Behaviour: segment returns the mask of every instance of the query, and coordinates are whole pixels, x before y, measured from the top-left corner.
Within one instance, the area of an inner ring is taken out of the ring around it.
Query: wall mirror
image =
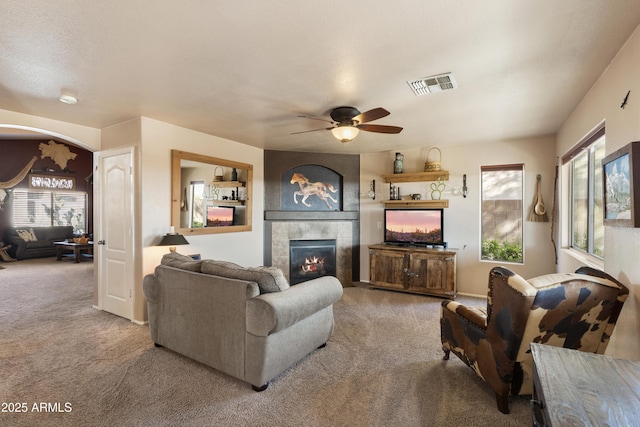
[[[171,224],[178,233],[186,235],[252,231],[252,189],[253,165],[176,150],[172,150],[172,193]]]

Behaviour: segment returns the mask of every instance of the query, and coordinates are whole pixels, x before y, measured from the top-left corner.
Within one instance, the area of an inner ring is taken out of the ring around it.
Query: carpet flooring
[[[93,288],[93,263],[44,258],[4,264],[0,276],[0,425],[17,426],[396,426],[531,426],[528,397],[511,397],[511,414],[505,416],[497,410],[493,392],[466,366],[453,356],[449,361],[442,361],[438,319],[441,299],[358,287],[346,288],[343,297],[334,307],[336,329],[327,346],[311,354],[275,379],[266,391],[257,393],[247,384],[163,348],[155,348],[149,337],[148,328],[92,308]],[[461,302],[482,304],[483,300],[461,297]]]

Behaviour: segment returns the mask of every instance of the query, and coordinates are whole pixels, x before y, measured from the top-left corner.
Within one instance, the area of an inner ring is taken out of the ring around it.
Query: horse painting
[[[335,203],[339,202],[331,196],[328,191],[335,193],[338,191],[332,185],[321,182],[311,182],[303,174],[295,172],[290,180],[290,184],[299,184],[299,191],[295,191],[293,194],[294,202],[298,204],[297,196],[302,196],[301,203],[308,207],[312,207],[307,201],[308,197],[315,195],[319,198],[324,201],[329,209],[333,209],[328,200],[329,199]]]

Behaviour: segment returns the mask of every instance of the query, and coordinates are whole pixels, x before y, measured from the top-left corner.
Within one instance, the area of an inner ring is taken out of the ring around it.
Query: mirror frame
[[[253,165],[209,156],[186,152],[178,150],[172,150],[172,173],[171,177],[172,181],[171,200],[171,224],[178,233],[185,235],[213,234],[252,231],[252,195]],[[214,227],[184,228],[180,226],[181,172],[181,160],[189,160],[219,166],[230,168],[234,168],[247,171],[246,194],[245,209],[246,207],[245,220],[245,225],[235,225],[224,227]]]

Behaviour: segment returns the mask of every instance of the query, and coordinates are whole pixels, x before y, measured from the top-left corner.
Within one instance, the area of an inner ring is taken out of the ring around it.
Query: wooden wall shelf
[[[244,187],[245,186],[245,182],[237,181],[213,181],[212,180],[211,185],[220,188]]]
[[[244,205],[246,201],[242,200],[235,200],[213,199],[207,199],[211,206],[231,206]]]
[[[385,207],[390,208],[415,207],[438,208],[449,208],[449,200],[385,200],[384,203]]]
[[[434,172],[422,172],[408,173],[394,174],[382,175],[386,183],[393,183],[414,182],[437,181],[441,176],[445,180],[449,180],[449,172],[444,170]]]

